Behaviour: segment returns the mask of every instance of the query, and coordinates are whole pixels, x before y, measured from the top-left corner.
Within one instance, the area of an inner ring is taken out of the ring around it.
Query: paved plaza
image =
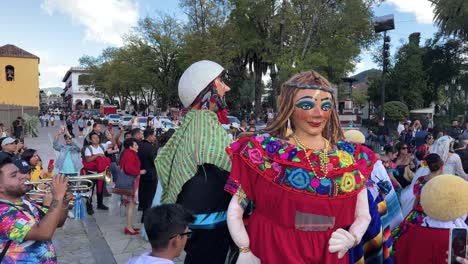
[[[68,219],[63,227],[57,230],[54,235],[53,241],[56,248],[59,263],[68,263],[73,264],[77,263],[90,264],[97,263],[101,264],[124,263],[130,258],[141,254],[150,250],[150,244],[139,235],[132,236],[123,234],[123,229],[125,226],[125,208],[120,205],[120,196],[113,194],[111,197],[105,198],[104,203],[109,207],[109,211],[104,211],[95,209],[95,214],[92,216],[87,215],[83,221],[77,221],[72,219]],[[38,138],[25,137],[25,143],[28,148],[36,149],[43,161],[47,166],[49,159],[56,159],[56,153],[52,147],[52,141],[54,136],[59,129],[60,125],[55,124],[55,127],[48,127],[40,128],[40,134]],[[135,211],[135,223],[136,227],[140,227],[141,212]],[[183,256],[174,262],[177,263],[183,263]],[[78,142],[82,144],[82,139],[77,137]],[[78,130],[74,133],[78,136]]]

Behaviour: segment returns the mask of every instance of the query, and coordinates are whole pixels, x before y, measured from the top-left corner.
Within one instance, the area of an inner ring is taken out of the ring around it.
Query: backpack
[[[90,145],[86,146],[88,147],[83,147],[81,152],[82,158],[84,161],[85,159],[85,152],[87,148],[90,152],[92,156],[93,155],[92,146]],[[105,155],[106,152],[104,146],[101,144],[99,144],[99,146],[102,150]]]

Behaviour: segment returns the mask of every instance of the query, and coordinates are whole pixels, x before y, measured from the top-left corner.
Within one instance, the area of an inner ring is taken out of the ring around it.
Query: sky
[[[123,44],[122,37],[133,29],[140,19],[148,16],[153,17],[160,13],[168,13],[179,18],[183,18],[184,14],[180,9],[177,0],[16,0],[3,4],[0,10],[0,40],[0,46],[7,44],[13,44],[40,57],[40,88],[55,87],[64,87],[62,79],[66,72],[73,66],[79,66],[79,58],[84,55],[97,56],[107,47],[112,46],[117,47]],[[422,43],[433,35],[437,29],[432,23],[433,11],[428,0],[387,0],[382,4],[374,8],[374,15],[379,16],[393,13],[395,17],[395,30],[388,32],[391,37],[392,53],[407,40],[408,35],[414,32],[421,32]],[[372,49],[362,51],[353,73],[377,67],[372,61]]]

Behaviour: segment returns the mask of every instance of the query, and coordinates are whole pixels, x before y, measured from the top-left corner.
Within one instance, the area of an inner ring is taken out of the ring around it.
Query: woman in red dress
[[[376,160],[375,155],[365,147],[341,141],[342,135],[331,84],[323,77],[313,70],[296,75],[284,84],[279,99],[279,113],[265,134],[242,138],[232,144],[228,150],[233,163],[230,177],[224,189],[234,195],[228,209],[228,226],[232,237],[240,252],[238,263],[281,263],[349,263],[348,250],[360,242],[370,222],[369,208],[367,198],[366,181]],[[254,207],[245,229],[242,217],[246,209]],[[286,136],[289,122],[294,134]]]
[[[133,188],[133,195],[124,195],[123,202],[126,206],[127,220],[127,224],[124,230],[124,234],[135,235],[139,233],[139,229],[133,227],[133,219],[134,209],[137,202],[138,196],[138,190],[140,174],[144,174],[147,172],[144,170],[140,170],[140,162],[139,158],[137,154],[138,150],[138,145],[135,139],[131,138],[123,140],[124,150],[121,156],[119,165],[123,173],[127,175],[134,176],[135,180]]]

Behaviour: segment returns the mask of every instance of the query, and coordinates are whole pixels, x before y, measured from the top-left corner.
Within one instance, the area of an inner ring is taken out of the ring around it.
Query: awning
[[[434,114],[434,108],[422,108],[420,109],[415,109],[410,111],[410,113],[426,114]]]

